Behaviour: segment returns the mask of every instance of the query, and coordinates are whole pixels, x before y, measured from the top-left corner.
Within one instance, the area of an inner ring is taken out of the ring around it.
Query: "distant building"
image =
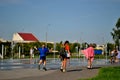
[[[104,54],[104,52],[105,46],[103,45],[97,45],[95,49],[95,53],[98,54]]]
[[[12,41],[19,42],[38,42],[39,40],[31,33],[15,33],[14,32]]]
[[[2,38],[0,38],[0,42],[5,42],[7,41]]]

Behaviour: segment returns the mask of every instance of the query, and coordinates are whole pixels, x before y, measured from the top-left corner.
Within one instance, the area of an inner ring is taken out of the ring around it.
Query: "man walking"
[[[36,48],[35,46],[35,49],[39,51],[40,57],[38,68],[40,71],[41,65],[42,64],[43,64],[43,68],[46,72],[47,71],[46,66],[46,53],[49,52],[48,48],[44,47],[46,46],[44,45],[43,44],[41,48]]]

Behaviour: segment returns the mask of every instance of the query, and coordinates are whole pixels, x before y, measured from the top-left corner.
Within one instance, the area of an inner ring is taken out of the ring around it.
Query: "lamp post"
[[[56,43],[54,41],[54,63],[55,61],[55,55],[56,47]]]
[[[108,54],[107,48],[107,44],[105,44],[105,48],[106,58],[106,64],[107,62],[107,52]]]
[[[46,32],[46,48],[47,46],[47,40],[48,34],[46,30]]]
[[[2,45],[2,60],[4,57],[4,45]]]
[[[48,35],[48,28],[50,25],[49,23],[47,27],[46,25],[46,47],[47,47]]]
[[[21,49],[19,45],[19,52],[18,50],[19,56],[18,56],[20,60]]]
[[[120,35],[119,37],[118,48],[119,52],[120,50]]]
[[[11,41],[11,50],[12,60],[14,56],[13,55],[13,41]]]

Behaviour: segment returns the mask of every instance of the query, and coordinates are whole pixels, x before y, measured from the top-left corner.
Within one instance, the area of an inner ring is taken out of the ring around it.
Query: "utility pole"
[[[47,46],[47,40],[48,34],[46,30],[46,32],[46,48]]]
[[[4,45],[2,45],[2,60],[4,57]]]
[[[46,28],[46,46],[47,48],[48,36],[48,28],[50,25],[49,23],[48,26]]]

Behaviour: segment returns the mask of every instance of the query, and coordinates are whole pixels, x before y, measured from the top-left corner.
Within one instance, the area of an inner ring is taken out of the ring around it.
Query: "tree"
[[[115,26],[115,28],[111,29],[114,31],[112,32],[111,33],[111,34],[116,46],[119,46],[120,40],[119,42],[120,36],[120,18],[119,18]]]
[[[115,45],[111,43],[107,43],[107,51],[112,51],[115,47]]]

